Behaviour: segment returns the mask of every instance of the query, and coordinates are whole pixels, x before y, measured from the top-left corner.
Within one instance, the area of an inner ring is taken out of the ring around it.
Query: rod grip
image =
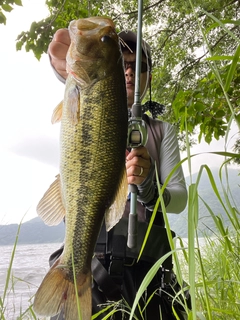
[[[135,248],[137,245],[137,236],[138,232],[137,228],[138,224],[138,215],[136,214],[129,214],[128,227],[128,237],[127,246],[130,248]]]

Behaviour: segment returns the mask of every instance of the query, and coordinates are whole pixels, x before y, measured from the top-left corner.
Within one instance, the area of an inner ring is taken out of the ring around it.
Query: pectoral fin
[[[49,188],[45,193],[40,201],[37,206],[37,212],[38,214],[44,222],[45,223],[50,226],[56,225],[60,223],[63,219],[65,215],[65,210],[62,199],[61,190],[61,186],[60,175],[57,175],[57,177],[55,181],[51,184]]]
[[[118,223],[122,216],[123,215],[126,204],[127,197],[128,193],[128,187],[126,170],[124,167],[124,172],[122,178],[118,191],[116,195],[115,200],[113,203],[106,212],[105,215],[106,230],[108,231]]]
[[[61,121],[62,120],[63,112],[63,108],[66,108],[67,113],[66,114],[69,122],[74,125],[78,123],[79,119],[80,107],[80,89],[79,87],[73,79],[72,77],[68,78],[67,77],[66,86],[64,99],[65,100],[60,102],[54,110],[53,113],[51,121],[54,124]]]
[[[80,108],[80,89],[73,77],[68,77],[66,82],[66,86],[64,100],[64,108],[66,108],[66,117],[70,124],[75,125],[77,124],[79,120]]]
[[[51,120],[52,124],[54,124],[61,121],[62,117],[63,103],[63,101],[61,101],[54,110],[53,113]]]

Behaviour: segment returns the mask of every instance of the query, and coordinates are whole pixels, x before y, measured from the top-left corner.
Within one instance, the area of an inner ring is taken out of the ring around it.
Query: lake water
[[[24,312],[33,302],[33,296],[49,268],[48,261],[50,254],[60,247],[62,243],[54,243],[52,244],[17,245],[14,257],[11,275],[4,303],[4,318],[1,314],[1,305],[0,308],[0,319],[13,320],[21,319],[28,320],[35,318],[29,313],[19,318]],[[0,246],[0,297],[2,300],[4,292],[6,280],[12,253],[13,246]]]
[[[44,276],[45,276],[49,268],[48,263],[48,259],[50,255],[61,246],[61,243],[52,243],[50,244],[18,245],[17,245],[14,257],[11,275],[4,303],[4,318],[1,314],[1,302],[0,305],[0,320],[31,320],[36,319],[30,312],[24,313],[33,302],[33,297]],[[0,246],[0,299],[2,299],[4,293],[5,285],[13,248],[13,246]],[[204,245],[204,239],[200,239],[201,244]],[[36,318],[40,320],[48,320],[43,318]],[[187,244],[187,239],[184,239],[185,244]]]

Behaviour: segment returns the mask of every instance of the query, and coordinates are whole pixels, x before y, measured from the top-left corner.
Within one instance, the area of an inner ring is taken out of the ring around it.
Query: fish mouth
[[[83,19],[79,19],[77,23],[77,26],[79,30],[90,30],[95,29],[99,27],[101,28],[109,26],[115,29],[115,26],[112,20],[105,18],[105,19],[101,17],[88,17],[90,18]]]
[[[91,84],[96,81],[112,74],[112,70],[117,66],[117,61],[119,68],[123,65],[119,62],[120,56],[121,58],[119,39],[115,29],[114,23],[110,19],[99,17],[92,17],[90,18],[80,19],[71,21],[68,28],[71,40],[71,43],[66,57],[67,65],[67,72],[73,76],[75,80],[85,86]]]
[[[74,57],[76,61],[89,61],[96,60],[101,57],[100,50],[97,52],[89,40],[90,39],[95,39],[95,43],[101,43],[108,42],[110,39],[118,44],[118,37],[116,32],[114,23],[110,19],[106,18],[98,17],[91,17],[89,18],[85,18],[71,21],[68,28],[71,40],[77,48],[73,53]],[[81,43],[81,45],[78,44]],[[91,53],[94,52],[94,54]]]
[[[115,26],[112,20],[106,18],[96,17],[91,17],[89,18],[82,19],[76,20],[74,20],[70,22],[69,27],[70,35],[73,34],[78,34],[79,36],[84,35],[85,32],[87,32],[88,37],[97,34],[102,30],[104,31],[102,32],[112,36],[116,35]]]

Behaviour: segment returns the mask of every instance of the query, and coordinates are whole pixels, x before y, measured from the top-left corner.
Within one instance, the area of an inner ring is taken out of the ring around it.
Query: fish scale
[[[79,300],[82,319],[91,320],[91,263],[97,238],[104,220],[108,230],[118,222],[124,211],[127,193],[127,182],[125,164],[125,153],[127,140],[128,118],[125,81],[119,41],[111,19],[93,17],[74,21],[70,24],[69,29],[72,41],[67,56],[68,69],[69,75],[67,79],[63,104],[58,106],[54,112],[53,119],[61,119],[60,144],[60,174],[40,201],[37,209],[38,213],[46,223],[54,224],[54,220],[58,223],[64,215],[66,227],[65,240],[63,253],[51,268],[45,277],[36,294],[34,302],[34,309],[39,315],[52,316],[63,310],[66,320],[75,320],[79,319],[77,304]]]
[[[123,164],[125,160],[126,134],[120,125],[122,118],[122,111],[119,105],[120,97],[115,94],[111,96],[107,94],[105,89],[109,83],[114,83],[114,77],[110,77],[102,83],[98,82],[85,92],[81,90],[81,101],[79,105],[89,106],[82,111],[80,106],[80,120],[78,124],[73,126],[69,123],[67,116],[68,112],[66,107],[66,118],[63,112],[61,132],[61,136],[64,146],[69,143],[69,137],[73,137],[73,141],[70,141],[70,149],[66,148],[62,151],[60,173],[62,178],[62,182],[66,187],[66,211],[75,212],[77,218],[67,223],[68,216],[66,213],[66,238],[65,243],[67,248],[73,248],[73,255],[76,261],[75,269],[89,269],[92,256],[88,254],[93,251],[99,230],[99,224],[96,224],[96,214],[100,222],[102,221],[106,208],[110,205],[115,194],[111,191],[116,189],[115,177],[123,170]],[[79,248],[79,242],[83,243],[85,238],[92,239],[91,248],[89,244],[81,250]],[[65,258],[62,264],[71,265],[71,252],[66,252]],[[80,230],[85,230],[81,232],[81,236],[71,236],[75,227],[74,235]],[[69,160],[69,155],[71,153],[72,165],[65,165]],[[79,172],[79,179],[76,179],[75,172]],[[85,256],[86,260],[80,259],[81,256]],[[74,202],[70,201],[72,197],[76,200]],[[101,98],[102,104],[98,103]],[[74,134],[79,131],[80,135]],[[111,163],[115,164],[113,166],[109,165]],[[72,167],[79,166],[78,169]],[[81,218],[86,215],[86,219]],[[76,238],[80,240],[77,243]]]

